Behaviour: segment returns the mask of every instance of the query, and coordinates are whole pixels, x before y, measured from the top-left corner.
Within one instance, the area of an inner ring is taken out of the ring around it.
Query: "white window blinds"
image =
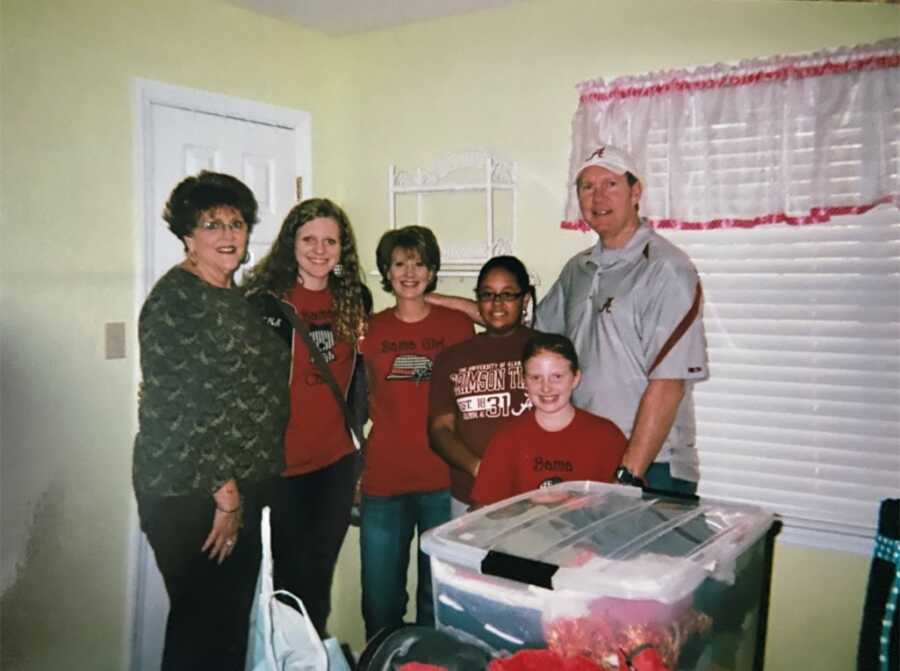
[[[580,100],[572,125],[571,178],[594,146],[609,142],[632,152],[644,186],[640,213],[693,258],[703,280],[711,378],[695,387],[697,441],[701,462],[701,494],[760,504],[784,516],[787,536],[810,544],[870,551],[879,500],[900,494],[900,38],[854,48],[619,78],[608,84],[600,79],[580,84]],[[583,228],[573,188],[567,203],[563,228]]]
[[[701,274],[705,296],[704,316],[710,359],[710,379],[695,387],[698,445],[701,462],[701,494],[762,504],[782,514],[788,526],[859,537],[872,536],[879,500],[900,494],[900,210],[885,205],[862,215],[834,217],[830,223],[811,226],[773,226],[705,231],[671,230],[662,232],[691,256]],[[820,538],[818,544],[835,545]]]

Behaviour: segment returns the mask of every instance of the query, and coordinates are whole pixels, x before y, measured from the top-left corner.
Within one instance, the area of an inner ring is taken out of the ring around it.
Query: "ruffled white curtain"
[[[900,38],[871,45],[797,56],[785,56],[617,79],[608,84],[599,79],[579,84],[580,102],[573,120],[568,196],[563,227],[584,229],[572,184],[579,166],[600,142],[626,147],[635,158],[645,188],[640,211],[655,227],[690,229],[749,227],[770,223],[806,224],[827,221],[834,215],[862,213],[881,203],[892,202],[900,208]]]

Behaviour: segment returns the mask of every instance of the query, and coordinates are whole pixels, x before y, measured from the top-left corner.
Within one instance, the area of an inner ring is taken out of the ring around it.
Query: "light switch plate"
[[[126,355],[125,350],[125,326],[124,322],[112,322],[105,324],[105,357],[107,360],[114,359],[124,359]]]

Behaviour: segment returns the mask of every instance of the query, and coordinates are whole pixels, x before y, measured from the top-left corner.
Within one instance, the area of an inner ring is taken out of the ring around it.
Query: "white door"
[[[251,264],[262,256],[275,239],[284,216],[297,199],[297,159],[292,130],[276,126],[221,116],[216,114],[182,109],[155,103],[151,108],[151,120],[153,131],[152,156],[153,169],[152,178],[153,191],[150,220],[155,219],[157,224],[149,237],[151,257],[147,287],[151,286],[160,275],[185,258],[181,242],[169,231],[160,214],[173,187],[187,175],[193,175],[204,169],[227,173],[238,177],[252,189],[259,205],[259,222],[253,230],[250,241]]]
[[[300,119],[300,124],[271,123],[272,111],[291,112],[267,106],[197,92],[197,101],[189,90],[150,83],[151,95],[145,90],[141,117],[143,149],[142,184],[145,207],[143,242],[145,248],[137,253],[143,260],[143,299],[158,278],[184,257],[182,244],[169,230],[161,215],[168,196],[179,180],[205,169],[227,173],[239,178],[251,188],[259,204],[259,220],[250,238],[251,265],[264,255],[276,237],[284,216],[297,200],[300,183],[310,184],[310,151],[308,115],[302,112],[288,113],[286,117]],[[153,554],[143,533],[136,527],[132,591],[133,599],[131,666],[133,671],[156,671],[160,666],[169,602]],[[251,119],[256,108],[258,120]]]

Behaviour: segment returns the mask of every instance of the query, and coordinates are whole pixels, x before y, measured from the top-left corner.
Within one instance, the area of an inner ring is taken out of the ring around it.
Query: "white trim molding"
[[[154,281],[151,254],[152,236],[150,232],[157,223],[158,212],[153,212],[152,106],[160,105],[277,127],[290,131],[296,144],[296,175],[301,178],[307,196],[313,193],[311,157],[311,116],[308,112],[275,106],[265,103],[135,77],[132,81],[133,133],[134,252],[134,310],[133,323],[136,324],[140,308]],[[125,666],[133,671],[144,671],[146,663],[134,654],[140,647],[143,623],[137,607],[143,598],[142,590],[150,551],[141,531],[136,507],[132,498],[128,544],[126,630],[123,638]],[[139,356],[132,356],[132,372],[135,389],[140,379]],[[130,351],[138,352],[137,327],[130,329]],[[137,432],[136,394],[133,415],[133,433]]]

